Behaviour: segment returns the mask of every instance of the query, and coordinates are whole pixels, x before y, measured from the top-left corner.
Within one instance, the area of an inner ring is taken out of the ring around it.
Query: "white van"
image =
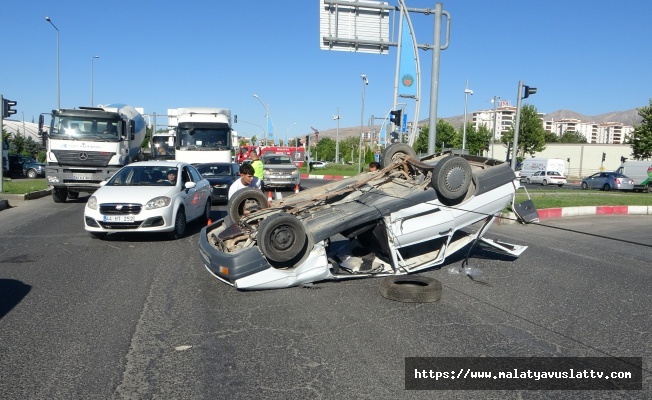
[[[652,194],[652,161],[624,161],[621,165],[615,172],[621,173],[632,179],[634,182],[634,190],[646,190]]]
[[[565,174],[565,162],[563,159],[551,158],[530,158],[525,160],[521,163],[520,174],[520,178],[522,181],[529,177],[538,171],[558,171],[563,177]]]

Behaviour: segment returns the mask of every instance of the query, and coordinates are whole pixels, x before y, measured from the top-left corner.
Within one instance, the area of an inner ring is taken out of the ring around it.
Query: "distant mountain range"
[[[593,116],[584,115],[570,110],[559,110],[549,113],[544,116],[545,121],[565,119],[577,119],[588,123],[592,122],[596,123],[615,122],[631,126],[637,126],[642,122],[642,118],[638,114],[638,109],[631,109],[631,110],[611,112]],[[360,125],[353,127],[339,127],[339,138],[356,137],[360,134]],[[464,121],[464,115],[449,117],[439,117],[452,125],[453,127],[458,128],[462,126]],[[337,135],[337,129],[329,129],[320,132],[320,137],[326,137],[335,139]],[[419,125],[428,124],[428,118],[420,121]],[[467,122],[472,118],[467,114]],[[380,129],[381,125],[377,125],[376,129]],[[365,132],[368,129],[365,125]]]

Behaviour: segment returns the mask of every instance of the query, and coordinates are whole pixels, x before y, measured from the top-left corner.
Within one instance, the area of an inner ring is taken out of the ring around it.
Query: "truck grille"
[[[132,214],[134,215],[139,214],[142,208],[142,205],[138,204],[109,203],[108,203],[100,204],[99,210],[101,214],[106,215],[128,215]]]
[[[76,166],[93,166],[106,167],[111,159],[115,154],[110,152],[101,152],[72,150],[54,150],[53,152],[58,161],[59,165]]]

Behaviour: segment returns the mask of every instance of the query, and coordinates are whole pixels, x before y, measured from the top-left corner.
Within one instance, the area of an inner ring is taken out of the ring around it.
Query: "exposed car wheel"
[[[37,172],[33,169],[29,169],[26,174],[28,178],[33,179],[35,179],[37,176]]]
[[[543,187],[544,186],[547,186],[548,184],[547,180],[544,179],[542,182]]]
[[[55,203],[65,203],[68,193],[67,189],[53,188],[52,193],[53,199]]]
[[[416,158],[416,153],[412,147],[407,144],[403,143],[394,143],[384,149],[380,157],[382,168],[385,168],[395,162],[401,157],[409,157]]]
[[[532,183],[530,181],[530,178],[526,178],[526,183],[528,184]]]
[[[210,219],[211,214],[212,200],[213,199],[209,199],[206,204],[205,207],[204,213],[202,219],[203,223],[206,224],[207,224]]]
[[[383,297],[394,301],[415,303],[432,302],[440,300],[442,288],[441,282],[433,278],[418,276],[411,276],[393,276],[382,278],[380,285],[380,293]]]
[[[605,184],[603,187],[603,190],[606,191],[610,191],[611,189],[610,185],[609,184]]]
[[[271,216],[265,219],[260,223],[257,238],[258,246],[262,253],[271,261],[283,263],[294,259],[301,255],[306,242],[306,232],[304,226],[295,216],[284,213],[280,213]]]
[[[107,233],[105,232],[89,232],[90,236],[95,239],[102,239],[106,237],[107,235]]]
[[[261,190],[247,187],[239,190],[230,198],[227,204],[227,212],[235,224],[242,219],[242,217],[251,212],[268,207],[267,202],[267,198]]]
[[[79,198],[79,192],[75,192],[69,191],[67,197],[69,198],[67,199],[72,199],[74,200]]]
[[[450,155],[438,161],[433,170],[431,184],[437,193],[439,198],[449,201],[453,201],[464,197],[470,186],[472,179],[472,170],[470,165],[467,160],[461,157]]]
[[[180,208],[177,212],[175,217],[175,221],[174,230],[168,233],[168,238],[173,239],[178,239],[182,238],[185,232],[187,223],[184,209]]]
[[[588,190],[588,184],[586,182],[582,182],[581,187],[584,190]]]

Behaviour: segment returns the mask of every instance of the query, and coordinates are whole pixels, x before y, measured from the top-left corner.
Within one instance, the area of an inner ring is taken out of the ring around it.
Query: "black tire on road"
[[[204,212],[202,217],[201,219],[203,223],[203,224],[207,224],[210,219],[211,216],[212,200],[209,198],[205,206]]]
[[[249,187],[240,189],[234,193],[227,203],[227,212],[234,223],[239,222],[245,214],[245,210],[252,205],[260,209],[268,208],[267,198],[261,190]]]
[[[604,191],[610,191],[611,189],[610,185],[609,184],[605,184],[603,188]]]
[[[55,203],[65,203],[68,193],[67,189],[63,188],[64,189],[57,188],[53,188],[52,191],[52,196]]]
[[[174,230],[168,233],[168,239],[178,239],[182,238],[185,233],[187,223],[185,214],[185,210],[183,208],[179,208],[175,217],[175,221]]]
[[[305,247],[306,239],[306,232],[304,226],[295,216],[284,213],[280,213],[271,216],[265,219],[260,223],[257,238],[258,247],[268,260],[280,263],[285,263],[301,257]]]
[[[588,190],[588,184],[586,182],[582,182],[581,184],[581,188],[584,190]]]
[[[385,168],[390,165],[394,162],[398,160],[398,158],[402,156],[406,156],[411,157],[416,159],[416,153],[412,147],[407,144],[403,143],[394,143],[384,149],[381,155],[380,160],[382,168]]]
[[[651,183],[649,184],[648,184],[647,188],[647,192],[650,193],[652,193],[652,183]]]
[[[547,180],[545,178],[542,182],[542,186],[547,186],[548,184]]]
[[[532,183],[530,181],[530,178],[526,178],[526,183],[528,184]]]
[[[28,178],[33,179],[35,179],[37,176],[37,174],[35,170],[33,169],[29,169],[26,174]]]
[[[405,275],[407,276],[393,276],[382,278],[380,284],[380,295],[390,300],[402,302],[416,303],[433,302],[441,300],[442,287],[441,282],[433,278]]]
[[[451,155],[444,158],[437,162],[433,170],[431,184],[437,193],[438,197],[446,201],[453,201],[463,198],[467,192],[472,181],[472,170],[468,161],[462,157]]]

